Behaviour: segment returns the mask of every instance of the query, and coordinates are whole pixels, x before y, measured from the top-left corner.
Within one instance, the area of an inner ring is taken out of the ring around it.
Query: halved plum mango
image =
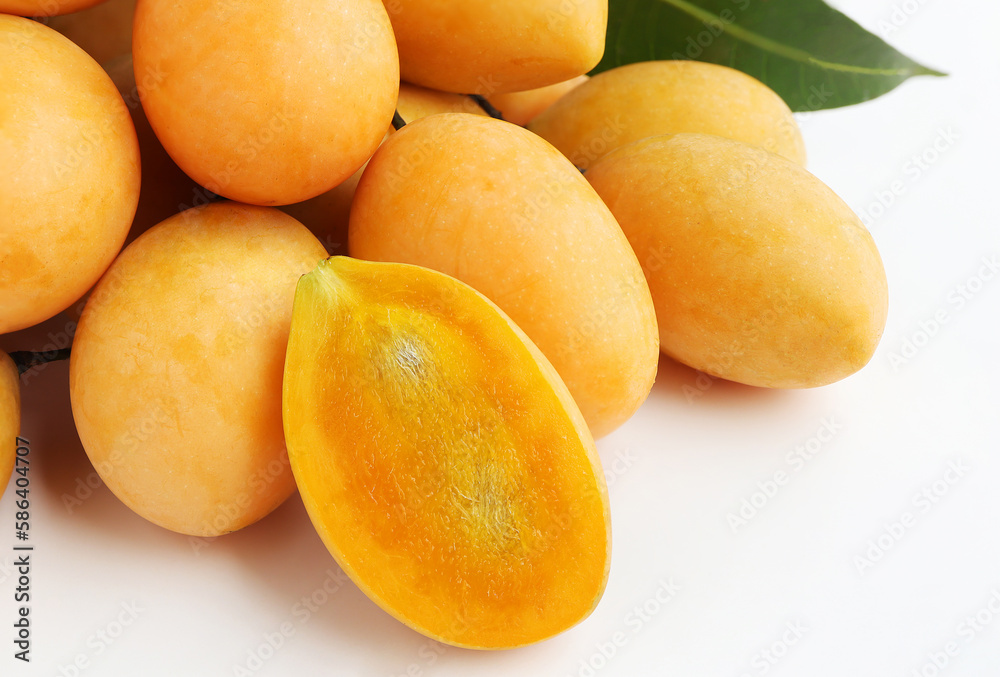
[[[565,630],[588,616],[604,591],[610,560],[610,517],[604,476],[587,425],[557,373],[521,330],[489,300],[460,281],[421,267],[332,257],[299,280],[285,365],[283,405],[285,434],[294,475],[313,524],[338,563],[368,596],[403,623],[441,642],[472,648],[507,648],[533,643]]]

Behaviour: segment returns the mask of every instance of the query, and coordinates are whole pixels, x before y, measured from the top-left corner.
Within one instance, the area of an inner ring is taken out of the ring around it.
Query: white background
[[[743,675],[889,677],[980,677],[1000,674],[1000,476],[997,378],[1000,374],[1000,276],[983,280],[983,260],[1000,255],[997,172],[1000,63],[995,40],[1000,8],[993,0],[840,0],[835,4],[875,33],[893,17],[904,20],[887,38],[901,50],[951,77],[914,79],[877,101],[802,118],[812,169],[858,211],[867,213],[887,270],[892,302],[884,339],[869,367],[841,383],[810,391],[775,392],[701,379],[692,371],[663,359],[650,399],[630,423],[598,444],[611,484],[615,552],[607,592],[594,614],[579,626],[541,645],[504,652],[472,652],[433,643],[386,615],[343,578],[310,525],[297,496],[253,528],[208,543],[200,543],[153,526],[130,512],[104,488],[86,489],[93,472],[71,428],[65,363],[45,369],[24,386],[24,435],[32,441],[32,664],[12,659],[14,507],[9,491],[0,506],[0,673],[7,675],[233,675],[237,665],[256,675],[446,675],[739,677]],[[61,324],[0,339],[3,348],[39,348]],[[816,453],[802,463],[789,459],[800,446]],[[299,600],[312,596],[321,603],[310,612]],[[907,339],[919,346],[900,361]],[[66,496],[79,496],[81,504],[66,508]],[[748,522],[733,528],[742,506]],[[785,484],[768,485],[781,472]]]

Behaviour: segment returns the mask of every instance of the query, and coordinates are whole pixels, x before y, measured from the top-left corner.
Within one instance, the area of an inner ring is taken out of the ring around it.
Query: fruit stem
[[[393,128],[397,131],[403,127],[407,124],[406,122],[399,113],[397,109],[394,113],[392,120],[392,124]]]
[[[472,94],[469,97],[475,102],[491,117],[495,119],[504,120],[502,113],[497,109],[487,100],[482,95]]]
[[[69,359],[71,351],[69,347],[66,348],[40,352],[24,351],[18,351],[10,353],[9,356],[16,366],[18,370],[19,375],[23,374],[31,368],[53,362]]]

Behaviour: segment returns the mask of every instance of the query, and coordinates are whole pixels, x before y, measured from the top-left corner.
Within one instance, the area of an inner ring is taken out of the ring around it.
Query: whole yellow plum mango
[[[417,120],[390,136],[372,158],[359,183],[350,216],[349,249],[352,256],[369,260],[420,265],[452,276],[474,287],[506,312],[549,359],[572,393],[595,437],[605,435],[626,421],[646,398],[655,375],[658,355],[654,309],[642,271],[615,219],[576,168],[548,143],[521,127],[487,117],[448,113]]]
[[[693,61],[652,61],[627,65],[600,73],[567,94],[531,122],[529,128],[553,144],[579,167],[585,169],[602,156],[614,149],[649,136],[680,133],[697,133],[717,135],[761,147],[804,166],[806,158],[804,143],[798,126],[788,106],[773,90],[751,76],[725,66]]]
[[[586,73],[598,63],[603,54],[608,11],[607,0],[491,0],[383,0],[390,17],[399,50],[401,75],[404,80],[427,87],[452,92],[490,96],[498,93],[527,90],[560,82]]]
[[[392,118],[399,82],[398,58],[389,20],[379,0],[257,0],[251,3],[204,0],[139,0],[136,9],[132,45],[137,83],[152,73],[161,75],[157,84],[138,90],[152,129],[177,165],[202,186],[228,198],[258,205],[290,204],[315,197],[347,179],[366,161],[380,142]]]
[[[304,226],[279,210],[217,201],[173,216],[151,229],[126,248],[91,293],[74,337],[70,367],[70,393],[74,419],[85,451],[104,482],[129,508],[155,524],[191,536],[216,536],[243,528],[267,515],[295,490],[282,433],[281,386],[296,281],[327,255],[323,247]]]
[[[887,314],[887,280],[874,240],[855,214],[832,190],[799,165],[761,149],[724,138],[695,134],[651,137],[615,150],[593,165],[586,176],[619,221],[643,267],[656,306],[661,348],[665,354],[708,374],[756,386],[794,388],[826,385],[856,372],[870,360],[882,334]]]
[[[111,79],[89,55],[58,32],[30,19],[0,14],[0,273],[0,335],[40,323],[72,305],[100,278],[122,247],[136,210],[140,184],[140,160],[135,130],[127,108]]]

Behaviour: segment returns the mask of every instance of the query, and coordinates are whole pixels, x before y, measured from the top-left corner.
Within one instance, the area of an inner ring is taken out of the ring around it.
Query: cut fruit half
[[[605,480],[588,427],[559,376],[525,334],[491,302],[463,282],[421,267],[333,257],[298,282],[285,367],[283,407],[286,440],[297,485],[314,526],[339,564],[368,596],[403,623],[441,642],[472,648],[508,648],[541,641],[587,618],[605,589],[610,559],[610,519]]]

